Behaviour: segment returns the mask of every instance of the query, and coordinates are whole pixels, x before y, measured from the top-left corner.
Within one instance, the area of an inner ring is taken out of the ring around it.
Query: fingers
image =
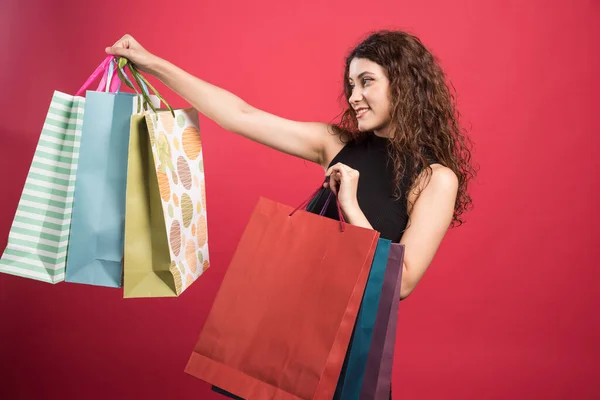
[[[128,58],[131,54],[132,49],[135,47],[135,39],[130,35],[126,34],[111,47],[107,47],[105,50],[107,54],[111,55],[120,56]]]
[[[342,171],[340,170],[344,167],[348,167],[341,163],[338,163],[332,166],[327,170],[325,175],[327,176],[331,176],[331,174],[335,171]]]
[[[329,168],[326,172],[326,174],[329,178],[329,182],[324,183],[324,187],[328,188],[337,196],[339,190],[343,182],[348,182],[343,185],[350,184],[350,182],[357,182],[359,177],[359,171],[352,168],[342,163],[337,163]]]
[[[128,48],[132,47],[135,42],[135,40],[131,35],[127,34],[126,34],[113,45],[112,47],[121,47]]]
[[[328,185],[325,187],[329,187],[332,192],[333,192],[336,196],[340,185],[343,178],[343,174],[344,170],[343,167],[346,167],[341,163],[337,163],[331,167],[327,170],[326,175],[330,177]]]
[[[336,177],[332,177],[334,178],[329,181],[329,187],[332,192],[337,196],[338,190],[340,183],[338,179],[340,178]],[[335,176],[335,173],[334,174]]]
[[[325,174],[325,176],[330,176],[331,174],[331,173],[335,167],[335,165],[329,168],[328,169]]]
[[[327,169],[326,176],[330,177],[329,181],[326,185],[337,197],[338,190],[342,180],[343,176],[343,169],[341,168],[344,164],[339,163]]]
[[[330,179],[323,183],[323,187],[331,190],[335,193],[337,192],[336,191],[339,186],[339,182],[341,178],[339,172],[335,171],[333,171],[331,175],[329,177]]]
[[[131,58],[131,50],[126,48],[112,46],[114,47],[107,47],[105,50],[107,54],[116,56],[120,57]]]
[[[349,178],[358,177],[359,173],[358,171],[353,169],[346,165],[341,163],[337,163],[329,168],[326,172],[326,176],[337,178],[344,178],[348,177]]]

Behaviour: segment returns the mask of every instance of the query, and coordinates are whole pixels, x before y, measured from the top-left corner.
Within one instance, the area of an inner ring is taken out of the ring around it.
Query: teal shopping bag
[[[66,281],[71,282],[112,287],[121,287],[122,264],[124,240],[125,200],[130,119],[134,109],[134,95],[126,93],[107,93],[88,91],[86,95],[78,171],[76,176],[71,231],[67,260]]]
[[[349,400],[359,399],[366,366],[373,336],[373,330],[376,318],[391,246],[390,240],[380,238],[378,243],[360,308],[350,343],[338,382],[334,399]]]
[[[65,277],[66,282],[79,283],[120,288],[122,279],[122,265],[124,241],[125,198],[128,158],[130,119],[136,109],[140,111],[137,95],[118,92],[119,86],[113,84],[120,79],[112,76],[117,68],[115,59],[109,56],[78,93],[83,92],[96,77],[103,73],[102,82],[106,82],[107,93],[96,91],[87,91],[79,153],[79,163],[75,181],[73,208]]]
[[[121,287],[124,250],[124,231],[130,122],[131,116],[138,112],[142,112],[140,96],[136,94],[118,92],[118,87],[110,83],[113,75],[118,69],[115,59],[105,65],[104,79],[111,88],[110,93],[87,90],[80,147],[79,164],[76,176],[72,218],[67,260],[65,281],[70,282],[117,288]],[[156,96],[145,96],[148,101],[158,107],[159,101]],[[126,83],[131,86],[127,76],[121,68],[120,75],[127,79]]]

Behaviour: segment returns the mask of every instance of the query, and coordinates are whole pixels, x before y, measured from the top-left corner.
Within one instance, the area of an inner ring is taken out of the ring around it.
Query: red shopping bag
[[[240,241],[197,343],[185,369],[187,373],[243,398],[254,399],[332,399],[364,291],[379,235],[376,231],[345,224],[339,221],[296,209],[261,197],[256,206]]]

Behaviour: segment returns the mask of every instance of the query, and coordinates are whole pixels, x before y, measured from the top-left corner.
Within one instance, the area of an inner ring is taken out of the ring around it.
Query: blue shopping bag
[[[125,204],[130,118],[133,113],[135,95],[126,93],[108,93],[88,91],[86,95],[79,163],[76,177],[72,221],[69,246],[67,256],[66,281],[117,288],[121,286],[124,239]]]

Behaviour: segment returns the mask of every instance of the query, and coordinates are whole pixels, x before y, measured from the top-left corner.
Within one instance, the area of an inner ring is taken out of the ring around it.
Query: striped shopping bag
[[[52,283],[64,281],[67,249],[73,203],[73,195],[85,101],[83,97],[70,95],[55,91],[47,115],[11,228],[7,246],[0,260],[0,272]]]

